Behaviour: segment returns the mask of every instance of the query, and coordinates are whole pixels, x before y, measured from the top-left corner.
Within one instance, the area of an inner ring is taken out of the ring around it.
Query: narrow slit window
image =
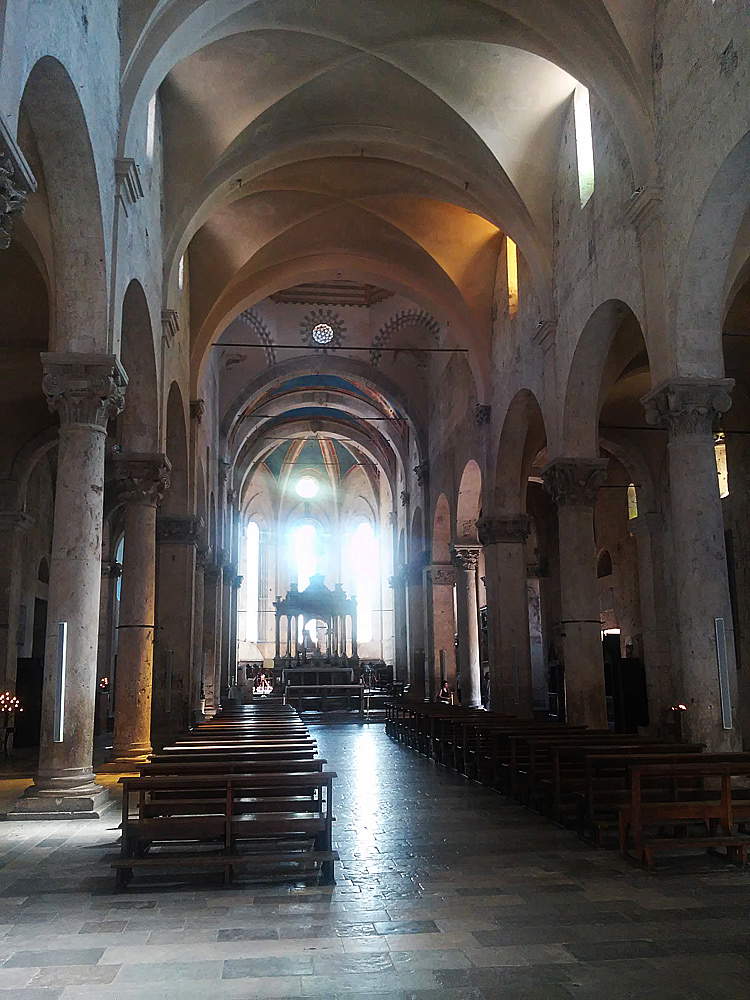
[[[714,448],[718,483],[720,496],[722,499],[728,497],[730,493],[729,483],[725,433],[718,433],[715,437],[715,443]]]
[[[508,312],[511,317],[517,314],[519,303],[519,295],[518,272],[517,245],[510,237],[506,237],[507,288],[508,296]]]
[[[153,161],[155,149],[156,115],[156,93],[151,98],[148,105],[147,112],[146,147],[146,157],[149,164]]]
[[[627,486],[627,499],[628,519],[631,520],[638,517],[638,503],[636,485],[632,483]]]
[[[574,92],[574,112],[577,158],[578,179],[580,203],[582,208],[586,205],[594,191],[594,157],[589,95],[588,89],[579,85]]]
[[[177,276],[178,290],[181,291],[184,289],[184,272],[185,260],[184,255],[180,259],[178,265],[178,272]]]

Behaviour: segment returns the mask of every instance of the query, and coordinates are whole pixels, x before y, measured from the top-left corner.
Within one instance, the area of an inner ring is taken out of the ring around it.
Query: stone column
[[[204,575],[206,556],[206,549],[199,547],[196,551],[194,582],[193,580],[194,608],[193,627],[191,691],[190,697],[191,715],[196,719],[202,716],[201,701],[205,698],[203,673],[204,669],[203,634],[204,610]]]
[[[21,595],[21,571],[23,564],[23,546],[26,533],[33,523],[33,519],[21,510],[13,509],[0,512],[0,684],[3,691],[8,690],[15,693],[18,651],[17,640],[19,610]]]
[[[216,685],[216,670],[218,663],[218,649],[221,627],[221,567],[215,563],[208,563],[204,571],[203,667],[203,680],[207,713],[214,714],[220,705],[218,689]]]
[[[243,580],[243,576],[235,574],[234,578],[230,580],[231,592],[230,625],[229,668],[229,682],[230,686],[237,686],[237,629],[238,607],[238,596]]]
[[[439,691],[442,679],[441,674],[441,650],[444,654],[445,678],[454,689],[456,668],[455,653],[454,591],[455,571],[451,564],[433,564],[427,566],[424,571],[425,601],[429,627],[428,648],[429,652],[428,669],[428,696],[432,699]]]
[[[649,731],[658,736],[669,736],[670,709],[678,700],[674,686],[670,640],[672,610],[668,602],[668,594],[672,594],[665,575],[664,556],[664,526],[661,514],[644,512],[628,522],[628,530],[634,535],[637,547],[640,605],[643,645],[643,660],[645,669],[649,710]]]
[[[526,542],[529,532],[528,518],[524,513],[509,517],[484,518],[478,523],[479,536],[485,551],[485,582],[487,591],[490,664],[491,706],[493,711],[529,719],[533,713],[533,690],[529,628]]]
[[[558,513],[561,601],[561,639],[565,678],[566,717],[568,723],[600,729],[607,727],[607,719],[594,532],[594,509],[598,488],[605,477],[608,463],[607,459],[559,458],[546,467],[543,473],[544,485],[555,501]]]
[[[723,516],[717,481],[713,431],[716,420],[731,406],[732,379],[681,378],[666,382],[643,398],[647,422],[667,428],[671,535],[674,547],[673,568],[680,660],[675,676],[679,700],[687,706],[682,733],[691,741],[705,741],[712,752],[740,750],[740,734],[732,716],[737,707],[737,680],[732,615],[727,570]]]
[[[111,701],[116,630],[115,603],[117,583],[122,574],[122,565],[117,562],[101,562],[101,586],[99,616],[99,628],[95,730],[96,736],[107,732],[109,712]],[[98,684],[106,678],[106,688],[100,688]]]
[[[221,582],[221,609],[220,660],[218,673],[218,682],[221,700],[229,697],[230,672],[229,672],[231,640],[234,631],[232,627],[231,613],[232,601],[232,584],[237,575],[235,566],[231,562],[226,554],[224,554]]]
[[[157,551],[157,576],[155,672],[153,715],[154,744],[162,745],[174,736],[186,730],[197,705],[192,657],[194,635],[196,552],[203,529],[203,519],[190,515],[159,515],[156,525]]]
[[[458,669],[460,673],[461,686],[462,708],[481,708],[481,687],[478,608],[477,597],[477,567],[479,555],[479,547],[470,545],[456,545],[454,549],[454,562],[456,569],[456,608],[458,643]]]
[[[389,578],[389,584],[393,588],[394,602],[394,631],[395,635],[394,674],[394,680],[406,683],[408,676],[407,620],[406,605],[406,579],[402,569]]]
[[[425,698],[425,633],[423,616],[424,612],[422,579],[423,561],[417,561],[406,566],[408,629],[407,633],[409,660],[409,678],[411,693],[418,698]]]
[[[156,509],[169,485],[170,463],[164,454],[124,453],[113,459],[113,469],[118,497],[124,504],[124,549],[118,633],[118,656],[115,683],[115,710],[113,764],[126,767],[145,760],[151,751],[151,728],[155,623],[156,553]]]
[[[107,422],[123,408],[126,376],[115,356],[77,353],[43,353],[42,361],[44,372],[43,389],[51,409],[58,412],[60,422],[54,518],[49,587],[48,618],[38,771],[35,781],[15,807],[16,816],[61,818],[98,817],[108,795],[93,779],[93,737],[97,660],[98,618],[100,592],[105,443]]]

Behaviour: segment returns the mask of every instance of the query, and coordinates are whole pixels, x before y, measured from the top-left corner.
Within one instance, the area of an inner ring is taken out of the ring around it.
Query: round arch
[[[480,467],[474,459],[469,459],[466,464],[462,473],[457,496],[456,513],[456,539],[478,540],[477,525],[482,509],[482,475]]]
[[[547,438],[544,418],[538,401],[534,393],[527,389],[522,389],[513,397],[502,426],[496,461],[493,500],[493,514],[497,516],[515,516],[526,511],[526,490],[529,473],[533,460],[546,445]]]
[[[725,313],[731,300],[731,290],[738,276],[729,270],[737,237],[750,210],[750,132],[747,132],[726,157],[709,185],[696,218],[684,257],[684,264],[675,303],[675,322],[676,366],[679,374],[689,376],[723,376],[724,368],[721,337]]]
[[[598,426],[601,409],[611,387],[631,362],[644,352],[648,365],[648,353],[640,322],[632,309],[623,300],[611,299],[599,305],[590,316],[578,341],[568,375],[562,423],[562,454],[573,457],[592,457],[598,455]]]
[[[450,545],[451,541],[451,515],[449,502],[445,493],[441,493],[436,501],[433,523],[431,560],[436,563],[450,563],[451,559]]]
[[[53,56],[44,56],[33,67],[26,81],[21,101],[21,115],[28,115],[44,173],[54,254],[54,286],[50,349],[100,353],[107,349],[108,305],[107,257],[103,225],[101,196],[87,122],[77,91],[65,67]],[[42,197],[38,192],[30,198]]]
[[[121,359],[129,381],[126,405],[120,419],[120,434],[123,447],[129,451],[138,452],[156,452],[159,444],[159,395],[154,341],[148,305],[142,285],[134,278],[128,285],[123,299],[122,312],[122,336]]]
[[[170,486],[162,503],[162,509],[165,514],[181,514],[187,512],[189,505],[189,480],[187,434],[185,409],[181,391],[177,382],[173,381],[168,392],[166,419],[166,453],[171,465]]]

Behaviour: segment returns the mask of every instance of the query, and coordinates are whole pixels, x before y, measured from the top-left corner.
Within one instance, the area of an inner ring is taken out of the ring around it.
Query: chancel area
[[[0,995],[26,1000],[361,997],[458,1000],[745,997],[750,979],[750,105],[750,14],[741,0],[0,0]]]

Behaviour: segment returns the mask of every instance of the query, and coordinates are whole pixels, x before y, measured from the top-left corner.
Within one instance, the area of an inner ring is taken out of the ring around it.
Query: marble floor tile
[[[221,885],[209,876],[168,889],[137,882],[124,894],[116,894],[104,857],[117,842],[116,817],[82,823],[0,823],[0,1000],[300,1000],[310,998],[371,1000],[682,1000],[743,1000],[750,995],[750,880],[747,873],[708,859],[700,870],[647,873],[621,860],[615,852],[590,848],[568,832],[390,742],[379,725],[317,727],[321,752],[336,770],[334,835],[342,858],[334,888],[297,882]]]

